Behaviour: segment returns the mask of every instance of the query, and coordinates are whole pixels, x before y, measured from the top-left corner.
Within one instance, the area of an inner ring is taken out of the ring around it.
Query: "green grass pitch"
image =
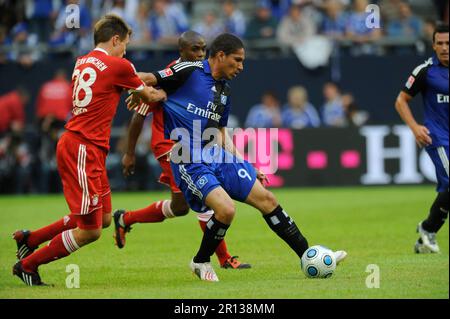
[[[284,298],[449,298],[448,221],[437,235],[442,253],[433,255],[417,255],[413,253],[413,245],[417,237],[415,230],[417,223],[424,218],[435,196],[433,186],[416,187],[382,187],[287,189],[273,191],[282,205],[295,220],[311,245],[322,244],[333,249],[346,249],[349,255],[330,279],[307,279],[301,272],[297,256],[268,227],[257,211],[245,205],[238,204],[236,217],[226,236],[230,253],[240,256],[241,260],[252,264],[253,268],[248,270],[221,270],[214,256],[212,261],[220,279],[218,283],[200,282],[189,270],[188,263],[199,247],[201,231],[194,214],[156,224],[137,224],[128,236],[126,248],[119,250],[113,243],[113,227],[104,230],[101,239],[66,258],[40,267],[40,273],[44,282],[52,283],[55,287],[27,287],[18,278],[11,275],[11,268],[15,261],[15,243],[11,238],[12,231],[20,228],[35,229],[53,222],[68,213],[63,195],[12,197],[0,197],[0,298],[188,298]],[[167,198],[169,193],[113,193],[113,208],[140,209],[156,200]],[[80,270],[80,288],[66,288],[66,267],[70,264],[77,264]],[[368,265],[378,265],[380,272],[380,288],[368,288],[365,283],[371,272],[366,272]]]

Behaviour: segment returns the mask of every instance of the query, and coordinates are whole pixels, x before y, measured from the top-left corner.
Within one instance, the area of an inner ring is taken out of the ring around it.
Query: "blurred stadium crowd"
[[[130,51],[139,47],[139,52],[132,57],[136,59],[147,57],[143,51],[175,45],[178,37],[184,30],[193,29],[204,35],[208,41],[223,32],[233,33],[248,41],[254,41],[270,47],[294,47],[320,35],[343,44],[352,44],[351,54],[381,54],[385,52],[375,43],[409,43],[418,44],[416,49],[423,50],[428,43],[435,21],[448,21],[448,0],[440,0],[341,0],[162,0],[24,0],[14,1],[2,0],[0,4],[0,44],[3,48],[0,58],[0,64],[12,60],[28,65],[39,59],[49,57],[45,53],[49,50],[53,52],[71,51],[75,56],[92,50],[92,27],[99,17],[107,13],[114,13],[124,18],[134,29]],[[381,29],[366,27],[366,9],[369,4],[377,4],[381,9]],[[67,17],[74,11],[69,5],[77,5],[79,12],[78,27],[67,29],[67,23],[76,22]],[[425,43],[417,42],[423,39]]]
[[[226,0],[151,0],[30,0],[10,1],[0,0],[0,65],[15,63],[26,69],[41,60],[50,59],[57,53],[72,58],[93,49],[92,27],[99,17],[107,13],[114,13],[124,18],[134,29],[127,56],[132,60],[146,59],[159,50],[176,50],[177,39],[181,33],[189,29],[197,30],[209,41],[222,32],[233,33],[245,39],[251,57],[252,52],[271,52],[274,48],[281,54],[296,55],[303,65],[313,68],[328,62],[337,49],[344,55],[426,54],[430,52],[432,34],[436,21],[448,22],[448,0],[382,0],[369,2],[365,0]],[[35,97],[23,87],[7,92],[1,89],[0,107],[0,193],[44,193],[62,191],[56,168],[55,151],[58,138],[72,107],[70,74],[63,70],[58,70],[50,81],[43,84]],[[326,82],[322,88],[323,102],[310,101],[307,88],[300,85],[286,87],[286,96],[280,96],[274,91],[264,91],[256,105],[248,105],[247,118],[230,117],[230,127],[283,127],[296,129],[323,127],[343,127],[364,125],[371,117],[363,108],[359,109],[352,93],[343,91],[337,82]],[[140,173],[126,181],[121,177],[120,160],[125,147],[125,127],[113,131],[118,139],[108,157],[107,164],[112,190],[160,188],[156,181],[160,167],[149,152],[150,125],[146,125],[137,150],[137,169]],[[381,28],[368,28],[365,22],[367,17],[366,8],[371,3],[381,7]],[[76,4],[80,14],[79,28],[67,29],[66,24],[70,11],[66,11],[69,4]],[[34,100],[35,121],[26,124],[25,106]],[[310,47],[314,48],[312,55],[307,53]]]

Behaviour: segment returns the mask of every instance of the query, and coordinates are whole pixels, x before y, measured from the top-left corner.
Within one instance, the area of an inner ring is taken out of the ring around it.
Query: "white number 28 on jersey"
[[[92,98],[92,89],[90,88],[96,80],[97,74],[95,70],[90,67],[86,67],[81,73],[79,69],[77,69],[73,72],[72,79],[74,82],[73,94],[72,96],[75,106],[82,108],[87,106],[91,102]],[[80,92],[84,90],[84,96],[80,101]],[[86,80],[84,79],[87,74],[89,76]]]

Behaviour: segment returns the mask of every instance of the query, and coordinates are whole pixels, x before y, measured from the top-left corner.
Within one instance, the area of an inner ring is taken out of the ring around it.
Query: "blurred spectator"
[[[278,27],[277,33],[277,37],[280,42],[286,45],[295,45],[300,44],[312,36],[316,33],[316,26],[313,21],[307,16],[302,14],[302,8],[298,5],[292,5],[289,10],[289,14],[283,18]]]
[[[18,132],[23,130],[25,119],[25,115],[24,111],[26,103],[28,103],[29,99],[29,94],[24,88],[19,88],[0,97],[0,136],[10,131],[14,132]]]
[[[25,13],[30,25],[30,33],[36,35],[38,42],[42,43],[46,43],[49,39],[52,29],[52,25],[57,14],[61,4],[59,1],[49,0],[32,0],[28,1],[25,1]]]
[[[168,14],[177,17],[179,24],[185,26],[185,28],[189,29],[189,20],[187,16],[185,7],[181,2],[180,4],[180,0],[167,0],[167,10]]]
[[[70,46],[79,46],[82,39],[89,36],[91,31],[92,21],[90,11],[86,6],[79,3],[79,0],[66,0],[65,5],[60,10],[55,23],[54,30],[51,36],[49,43],[52,46],[59,46],[63,45]],[[77,5],[79,9],[79,27],[69,28],[66,26],[67,22],[68,14],[66,11],[66,5]]]
[[[321,109],[322,117],[323,124],[327,126],[338,127],[345,127],[347,124],[347,118],[340,90],[337,84],[332,82],[329,82],[324,85],[323,89],[323,93],[325,102]]]
[[[219,22],[216,13],[212,11],[208,11],[204,16],[202,21],[194,25],[192,29],[200,34],[205,38],[208,45],[220,34],[223,33],[224,29],[223,25]]]
[[[4,47],[5,44],[6,46],[8,41],[7,36],[7,28],[4,26],[0,25],[0,48]],[[8,55],[4,52],[0,51],[0,65],[3,64],[5,64],[8,60]]]
[[[368,28],[366,24],[367,14],[365,10],[368,5],[369,4],[367,0],[355,0],[353,4],[353,9],[350,14],[347,29],[347,37],[354,42],[354,43],[351,49],[351,52],[356,55],[363,54],[372,54],[376,53],[376,48],[373,44],[373,42],[379,39],[382,35],[380,29],[376,28]]]
[[[25,118],[24,111],[25,105],[29,99],[29,93],[21,87],[13,91],[8,93],[0,97],[0,186],[0,191],[9,191],[13,190],[17,193],[23,193],[29,190],[31,186],[31,155],[27,145],[24,141],[24,126]]]
[[[379,0],[378,5],[380,8],[381,18],[383,22],[384,25],[386,25],[390,22],[396,20],[398,20],[400,16],[400,3],[404,2],[402,1],[404,0]]]
[[[151,35],[152,40],[160,43],[167,44],[171,44],[176,45],[179,37],[184,31],[187,31],[188,27],[185,23],[185,19],[180,17],[173,14],[173,11],[168,10],[168,5],[167,0],[155,0],[153,4],[153,9],[151,12],[148,23],[149,28]]]
[[[405,2],[401,2],[399,5],[399,17],[390,21],[387,25],[387,35],[393,37],[420,37],[422,33],[422,23],[420,19],[412,13],[411,8],[409,4]]]
[[[139,4],[137,13],[135,19],[129,22],[132,28],[133,32],[131,36],[130,42],[133,44],[148,44],[151,39],[149,31],[147,27],[147,20],[149,16],[150,12],[150,4],[145,1],[141,1]]]
[[[53,121],[58,121],[64,123],[68,117],[72,108],[72,93],[71,84],[67,78],[66,73],[62,68],[56,71],[53,79],[43,84],[38,94],[36,111],[38,120],[42,122],[48,118],[52,118]]]
[[[321,29],[321,33],[332,39],[341,40],[345,38],[348,16],[344,11],[342,3],[340,0],[327,0],[325,3],[325,15],[322,22]]]
[[[246,120],[245,125],[247,127],[263,128],[280,127],[282,126],[282,121],[280,107],[280,102],[278,98],[275,93],[270,91],[267,91],[263,94],[261,103],[253,106],[250,110]]]
[[[25,67],[29,67],[33,65],[40,57],[39,51],[33,49],[36,44],[33,40],[36,40],[29,36],[28,30],[28,26],[25,22],[21,21],[16,24],[10,31],[10,42],[12,46],[12,50],[8,56],[9,60],[15,61],[19,63]]]
[[[263,2],[258,5],[256,9],[256,13],[254,17],[250,21],[247,27],[245,37],[248,39],[270,39],[275,37],[276,33],[277,25],[277,21],[272,15],[269,5]]]
[[[369,114],[367,111],[359,110],[354,98],[352,94],[348,93],[342,95],[342,104],[344,108],[347,119],[347,123],[351,126],[356,126],[358,127],[364,125],[369,119]]]
[[[308,100],[308,96],[307,92],[305,88],[301,86],[294,86],[289,89],[288,94],[288,102],[283,108],[282,115],[283,127],[291,128],[296,129],[300,129],[310,127],[320,127],[320,118],[315,108]]]
[[[430,19],[425,20],[423,24],[422,35],[422,40],[425,46],[424,50],[424,54],[427,56],[434,54],[433,43],[433,37],[434,31],[436,27],[436,23],[434,19],[430,18]]]
[[[237,8],[235,0],[224,0],[222,7],[224,15],[224,22],[225,32],[231,33],[239,37],[243,37],[246,31],[246,20],[245,16],[242,11]]]
[[[71,83],[67,80],[65,71],[61,69],[56,71],[53,79],[43,84],[38,94],[36,110],[39,128],[39,137],[40,141],[39,154],[39,162],[40,166],[39,177],[39,190],[41,193],[58,192],[61,188],[58,176],[56,162],[56,147],[58,139],[72,108],[72,94]]]
[[[114,0],[113,2],[113,6],[110,13],[114,13],[118,15],[127,21],[127,23],[131,23],[135,18],[138,12],[138,10],[140,2],[144,2],[146,1],[132,0]]]

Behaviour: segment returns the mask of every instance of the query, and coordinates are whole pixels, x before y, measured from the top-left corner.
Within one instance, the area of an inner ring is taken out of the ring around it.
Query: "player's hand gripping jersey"
[[[152,123],[151,149],[154,154],[156,159],[159,159],[170,152],[174,144],[174,142],[169,139],[165,138],[164,129],[164,112],[160,102],[148,104],[143,103],[135,109],[141,116],[146,116],[151,113],[153,114]],[[167,65],[166,69],[169,68],[177,63],[179,63],[180,59],[174,61]]]

